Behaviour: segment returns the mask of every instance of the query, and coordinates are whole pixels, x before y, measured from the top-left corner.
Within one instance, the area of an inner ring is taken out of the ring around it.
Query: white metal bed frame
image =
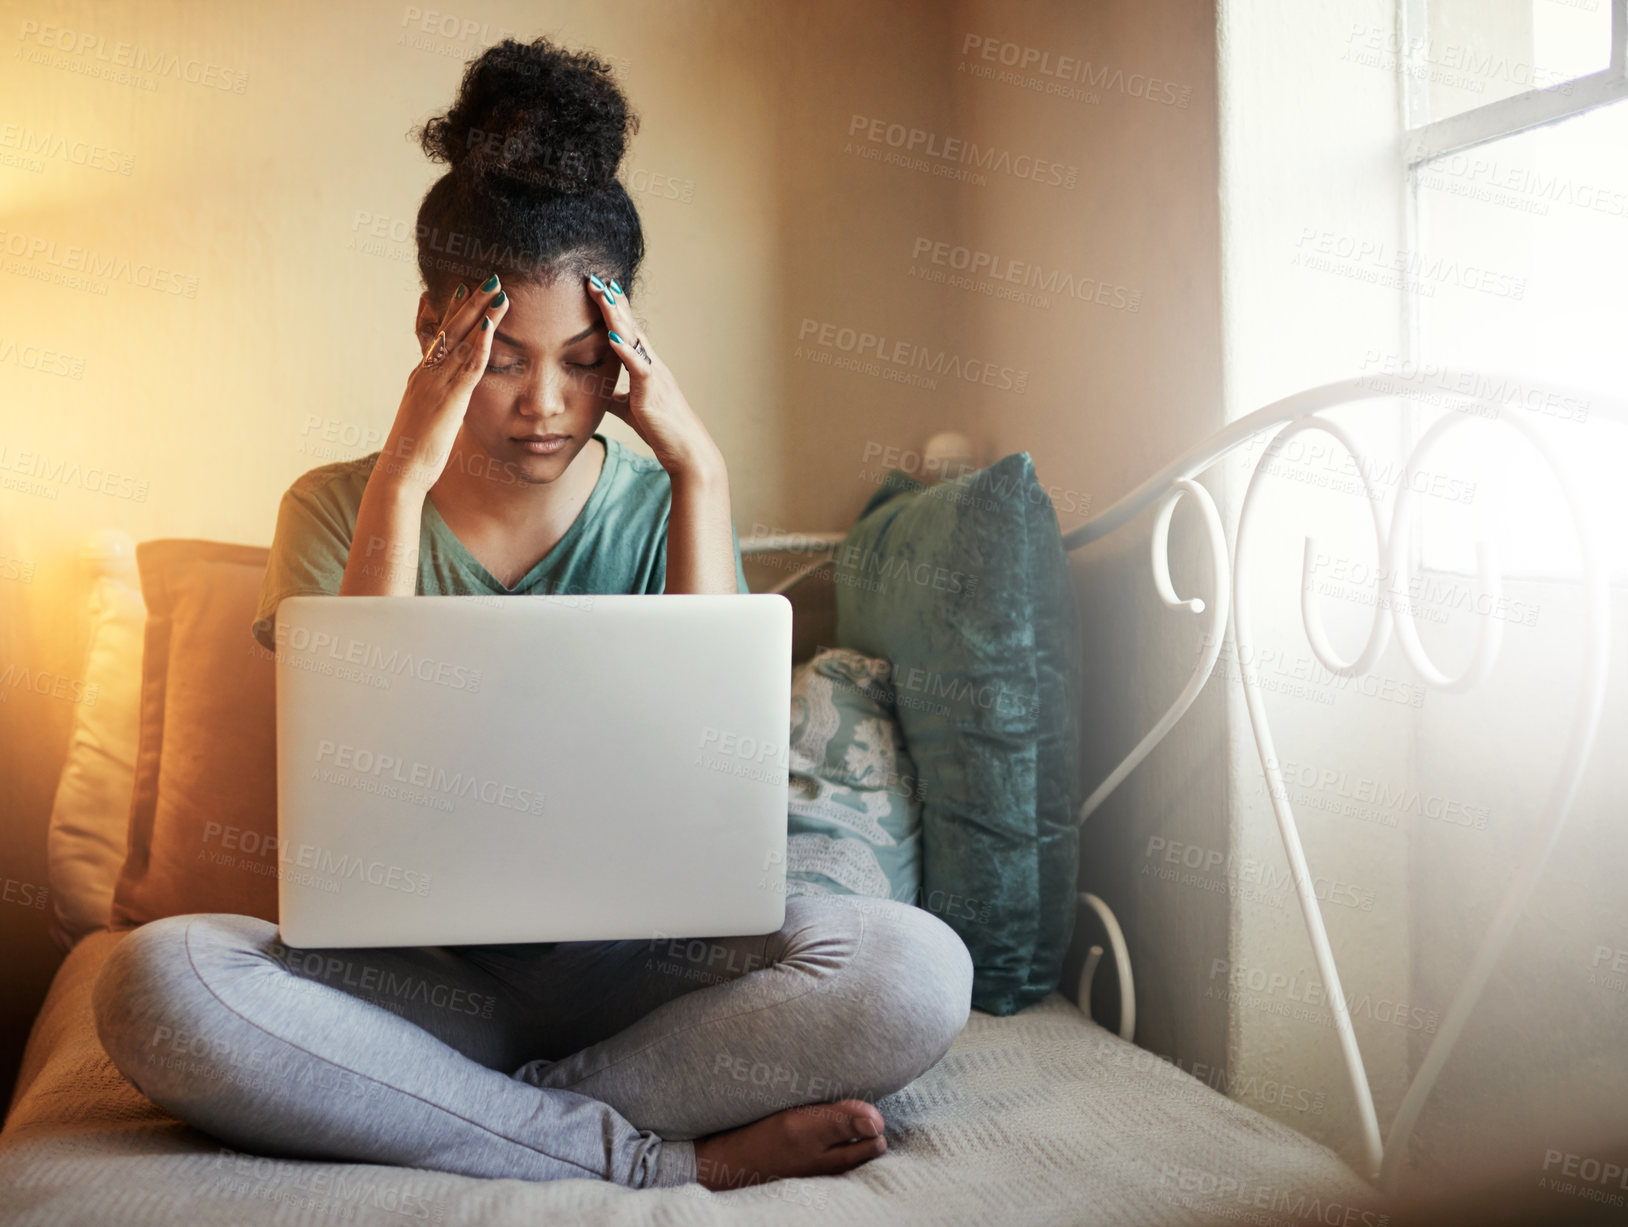
[[[1386,650],[1393,628],[1403,656],[1428,687],[1452,693],[1470,690],[1489,675],[1501,645],[1501,623],[1492,617],[1480,620],[1473,658],[1461,673],[1449,677],[1432,660],[1420,640],[1405,591],[1412,566],[1412,475],[1447,435],[1473,417],[1450,410],[1427,428],[1407,456],[1387,520],[1362,452],[1348,431],[1321,414],[1347,404],[1418,397],[1422,385],[1398,375],[1368,375],[1314,387],[1269,404],[1209,437],[1062,539],[1070,552],[1109,535],[1158,503],[1150,547],[1154,585],[1167,608],[1209,615],[1204,654],[1180,694],[1144,738],[1082,803],[1081,824],[1169,733],[1209,681],[1230,627],[1256,748],[1359,1115],[1366,1176],[1386,1190],[1395,1190],[1409,1136],[1533,891],[1569,813],[1598,731],[1609,659],[1609,596],[1606,575],[1587,513],[1561,458],[1521,414],[1481,395],[1439,393],[1440,386],[1501,387],[1512,377],[1485,371],[1444,370],[1431,392],[1432,402],[1458,410],[1481,406],[1473,421],[1496,421],[1514,430],[1548,464],[1563,492],[1579,544],[1587,631],[1583,652],[1582,681],[1564,756],[1519,866],[1386,1135],[1382,1136],[1373,1096],[1277,757],[1255,670],[1245,550],[1262,475],[1292,437],[1312,430],[1328,434],[1353,457],[1370,504],[1380,566],[1375,569],[1373,617],[1364,647],[1352,660],[1343,659],[1329,642],[1311,585],[1302,582],[1301,620],[1315,658],[1333,675],[1349,678],[1363,676]],[[1185,496],[1195,500],[1210,553],[1213,599],[1180,598],[1172,586],[1168,566],[1168,536],[1175,505]],[[1245,487],[1230,564],[1221,515],[1198,476],[1240,446],[1273,429]],[[1107,904],[1087,891],[1078,897],[1101,921],[1121,981],[1119,1035],[1131,1040],[1135,1023],[1133,980],[1124,935]],[[846,537],[841,532],[756,537],[739,543],[743,554],[832,549]],[[1545,383],[1544,390],[1577,396],[1593,413],[1628,424],[1628,400]],[[1496,603],[1501,594],[1501,571],[1486,541],[1476,541],[1477,571],[1482,591]],[[1094,945],[1080,975],[1078,1002],[1088,1010],[1090,981],[1105,952]],[[830,561],[823,556],[799,568],[771,590],[782,593]],[[1317,547],[1314,538],[1305,538],[1303,581]]]

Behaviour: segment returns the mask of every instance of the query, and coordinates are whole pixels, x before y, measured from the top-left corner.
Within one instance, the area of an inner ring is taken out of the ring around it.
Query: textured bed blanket
[[[118,936],[104,932],[85,938],[62,965],[33,1030],[0,1144],[0,1223],[46,1227],[241,1224],[592,1224],[678,1227],[769,1223],[916,1224],[1186,1224],[1218,1221],[1373,1222],[1345,1211],[1374,1204],[1373,1195],[1330,1152],[1091,1023],[1059,995],[1005,1019],[977,1012],[944,1059],[910,1086],[881,1101],[890,1148],[885,1156],[842,1176],[784,1181],[716,1194],[698,1186],[636,1191],[587,1179],[544,1183],[479,1179],[414,1169],[263,1158],[230,1150],[151,1105],[114,1067],[96,1039],[89,1002],[95,975]]]

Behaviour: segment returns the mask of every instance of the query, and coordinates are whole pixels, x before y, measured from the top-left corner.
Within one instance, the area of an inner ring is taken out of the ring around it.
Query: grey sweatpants
[[[966,946],[946,924],[925,910],[893,900],[824,895],[788,897],[785,924],[773,934],[741,937],[458,947],[305,950],[286,947],[269,921],[232,914],[191,914],[156,920],[129,932],[110,954],[94,989],[99,1039],[119,1069],[154,1103],[230,1146],[259,1154],[393,1164],[488,1177],[605,1179],[637,1188],[696,1180],[693,1138],[740,1126],[796,1104],[882,1097],[912,1081],[942,1057],[969,1015],[972,969]]]

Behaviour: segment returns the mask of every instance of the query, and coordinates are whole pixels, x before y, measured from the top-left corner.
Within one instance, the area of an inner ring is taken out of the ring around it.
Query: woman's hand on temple
[[[675,379],[638,324],[618,283],[591,275],[585,278],[585,289],[604,317],[613,351],[629,374],[630,390],[609,397],[608,411],[625,421],[648,446],[671,476],[708,475],[723,469],[722,454],[680,390]]]
[[[408,375],[406,390],[374,471],[418,492],[427,492],[444,473],[454,443],[468,409],[472,393],[484,373],[497,327],[508,310],[508,301],[496,275],[472,291],[460,283],[441,321],[421,339],[427,356],[439,332],[445,331],[447,353],[437,366],[416,365]]]

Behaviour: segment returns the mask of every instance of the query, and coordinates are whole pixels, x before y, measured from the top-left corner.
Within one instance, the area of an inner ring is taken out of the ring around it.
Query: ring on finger
[[[633,342],[633,347],[638,354],[643,357],[647,364],[653,364],[653,360],[649,354],[645,349],[640,339],[635,338]]]
[[[421,365],[426,368],[433,368],[439,366],[445,359],[449,351],[446,332],[443,328],[438,334],[427,352]]]

